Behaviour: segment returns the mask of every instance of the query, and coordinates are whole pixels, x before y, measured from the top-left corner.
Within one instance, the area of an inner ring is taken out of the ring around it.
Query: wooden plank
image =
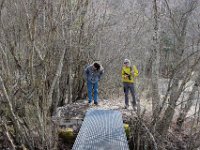
[[[94,109],[89,109],[87,112],[80,130],[72,149],[73,150],[128,150],[128,144],[127,140],[123,126],[122,116],[120,112],[116,110],[112,110]]]

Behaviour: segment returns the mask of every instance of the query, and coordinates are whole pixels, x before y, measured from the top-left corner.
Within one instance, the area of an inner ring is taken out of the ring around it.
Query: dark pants
[[[134,107],[136,104],[135,92],[134,88],[134,84],[132,83],[123,82],[124,87],[125,101],[125,105],[128,106],[129,106],[129,97],[128,99],[129,90],[130,90],[132,97],[132,103]]]

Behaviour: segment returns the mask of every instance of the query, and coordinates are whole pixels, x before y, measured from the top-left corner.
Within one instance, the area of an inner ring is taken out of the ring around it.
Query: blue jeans
[[[129,97],[128,99],[129,90],[130,90],[132,97],[132,103],[134,107],[136,104],[135,92],[134,88],[134,84],[132,83],[127,83],[125,82],[123,83],[124,87],[125,101],[125,105],[128,106],[129,106]]]
[[[92,101],[92,97],[93,91],[94,89],[94,103],[97,103],[98,101],[98,82],[93,83],[89,81],[87,81],[87,85],[88,93],[89,103],[93,102]]]

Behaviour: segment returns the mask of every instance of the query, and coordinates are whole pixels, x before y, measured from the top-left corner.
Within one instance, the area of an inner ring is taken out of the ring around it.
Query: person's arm
[[[123,68],[122,69],[122,79],[125,79],[129,76],[131,76],[125,72]]]
[[[89,68],[88,70],[89,66],[87,66],[84,70],[84,78],[87,79],[87,77],[89,74]]]
[[[140,74],[139,73],[137,68],[134,64],[133,69],[134,73],[134,77],[136,77]]]

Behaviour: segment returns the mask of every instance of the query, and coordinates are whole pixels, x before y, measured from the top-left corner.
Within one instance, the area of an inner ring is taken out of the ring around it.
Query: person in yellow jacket
[[[135,65],[133,66],[132,67],[129,59],[125,59],[124,62],[124,66],[122,68],[122,80],[124,89],[125,99],[125,108],[128,109],[129,105],[129,101],[128,96],[129,90],[130,90],[132,97],[132,101],[133,107],[135,110],[136,104],[135,92],[134,87],[134,80],[136,76],[137,78],[138,74],[138,70]]]

